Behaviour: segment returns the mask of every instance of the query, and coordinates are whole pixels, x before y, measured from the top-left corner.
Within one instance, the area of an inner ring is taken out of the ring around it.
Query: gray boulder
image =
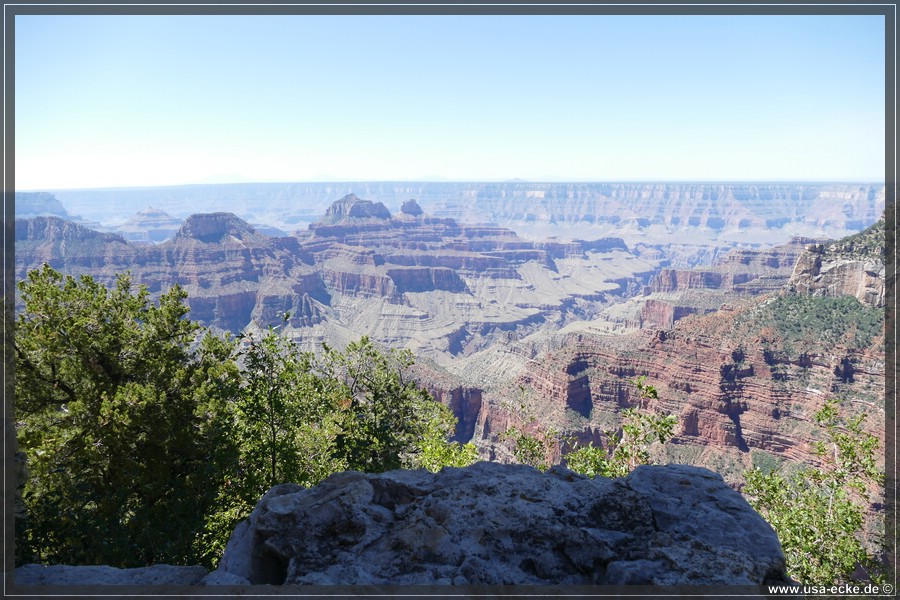
[[[531,467],[484,462],[464,468],[447,468],[436,475],[423,470],[369,474],[346,472],[333,475],[312,489],[286,483],[272,488],[233,533],[217,570],[200,582],[209,585],[247,582],[254,584],[435,585],[605,585],[628,584],[675,585],[758,585],[788,582],[781,546],[772,528],[718,475],[705,469],[679,465],[640,467],[624,479],[587,478],[558,466],[543,474]]]

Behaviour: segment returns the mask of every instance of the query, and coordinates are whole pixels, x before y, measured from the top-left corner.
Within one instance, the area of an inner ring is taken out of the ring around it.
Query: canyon
[[[624,408],[637,406],[679,417],[673,442],[656,450],[659,459],[708,466],[735,484],[744,468],[785,462],[816,463],[812,442],[818,433],[812,415],[826,397],[837,396],[851,414],[866,414],[865,428],[884,439],[884,331],[861,322],[833,338],[796,336],[780,315],[807,310],[803,299],[852,297],[862,304],[852,318],[873,319],[885,305],[884,226],[835,241],[819,236],[792,236],[776,244],[707,243],[708,234],[764,227],[782,237],[791,229],[817,232],[875,222],[884,190],[875,186],[666,186],[610,185],[602,189],[607,201],[596,200],[597,186],[574,184],[568,186],[525,184],[500,184],[450,201],[404,200],[396,213],[383,202],[348,194],[332,202],[293,235],[270,236],[230,212],[187,215],[174,235],[161,243],[132,243],[120,234],[92,230],[60,216],[48,215],[16,220],[16,279],[44,262],[66,273],[91,275],[108,285],[125,269],[155,295],[176,282],[187,290],[191,318],[219,330],[257,333],[287,317],[284,332],[305,349],[316,350],[324,342],[338,347],[365,334],[384,346],[410,348],[418,358],[412,374],[458,417],[456,440],[474,442],[484,458],[510,462],[512,449],[499,436],[512,426],[537,434],[553,428],[562,433],[553,448],[554,460],[576,444],[605,444]],[[650,216],[617,221],[619,237],[528,239],[507,226],[458,220],[449,214],[497,217],[495,221],[565,223],[568,231],[602,232],[627,200]],[[642,376],[659,390],[659,399],[643,406],[632,381]],[[654,228],[682,228],[698,240],[653,237]],[[796,218],[780,221],[781,200],[792,200]],[[582,217],[609,210],[604,224]],[[548,211],[543,218],[526,208],[541,205]],[[40,197],[41,207],[59,210],[47,197]],[[381,185],[398,195],[413,189]],[[765,194],[780,200],[763,207]],[[668,209],[650,208],[664,198]]]
[[[395,217],[382,205],[350,195],[333,203],[323,218],[295,236],[269,237],[229,212],[188,216],[172,239],[159,244],[130,244],[119,234],[96,232],[54,216],[16,220],[16,278],[23,279],[27,271],[45,262],[66,273],[89,274],[109,285],[120,271],[130,270],[135,283],[147,285],[152,294],[176,283],[187,291],[192,320],[229,332],[258,331],[279,323],[280,315],[289,314],[287,333],[306,349],[317,349],[323,341],[338,345],[365,334],[382,344],[409,348],[442,364],[490,345],[496,338],[523,331],[551,330],[573,320],[582,319],[642,288],[657,265],[634,256],[619,238],[566,242],[531,242],[500,226],[459,224],[453,219],[427,216],[414,201]]]

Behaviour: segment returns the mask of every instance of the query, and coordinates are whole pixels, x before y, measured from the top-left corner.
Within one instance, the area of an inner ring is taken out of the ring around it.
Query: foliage
[[[546,471],[551,465],[551,457],[555,448],[559,446],[562,440],[561,432],[553,427],[546,428],[534,427],[536,419],[535,415],[528,415],[525,428],[511,427],[499,435],[499,441],[505,441],[512,440],[513,445],[512,450],[518,463],[531,466],[541,471]],[[526,387],[519,385],[518,411],[524,414],[528,413],[525,400],[526,394]],[[530,432],[526,428],[531,428]]]
[[[466,465],[477,459],[474,446],[449,442],[456,423],[451,411],[403,376],[413,357],[409,352],[380,352],[368,338],[349,344],[343,353],[327,347],[321,356],[301,352],[273,327],[261,336],[215,337],[187,319],[186,293],[176,285],[151,305],[146,287],[133,288],[129,275],[120,275],[111,291],[87,277],[71,278],[44,266],[18,285],[25,308],[15,327],[17,426],[18,447],[26,454],[28,475],[23,490],[24,517],[16,520],[16,563],[45,562],[129,567],[157,563],[214,565],[237,522],[247,516],[262,494],[275,484],[289,482],[312,486],[334,472],[349,468],[372,472],[398,468],[429,468]]]
[[[403,376],[404,370],[414,362],[409,351],[382,352],[366,337],[349,344],[343,352],[326,346],[321,356],[299,351],[292,342],[271,327],[260,340],[248,334],[240,337],[245,348],[238,352],[242,376],[241,393],[233,404],[235,434],[240,450],[239,468],[227,480],[218,500],[218,510],[209,515],[202,542],[210,559],[220,555],[234,526],[249,514],[260,497],[275,484],[291,482],[310,487],[335,472],[351,469],[366,472],[378,472],[401,468],[426,468],[435,471],[445,466],[465,466],[477,458],[474,446],[448,442],[457,422],[451,411]]]
[[[778,470],[766,472],[758,468],[747,472],[744,492],[753,506],[773,526],[781,541],[790,576],[802,582],[818,585],[828,585],[848,582],[859,565],[868,569],[871,577],[879,576],[876,561],[863,544],[861,535],[870,484],[882,485],[884,476],[876,464],[877,438],[861,430],[863,415],[843,422],[839,417],[837,403],[830,399],[815,415],[816,420],[825,430],[827,441],[816,442],[816,452],[825,465],[821,468],[806,468],[788,477]]]
[[[519,463],[531,466],[541,471],[546,471],[550,466],[549,457],[559,432],[552,428],[546,431],[538,431],[532,434],[512,426],[499,436],[500,441],[512,440],[514,444],[513,453]]]
[[[857,260],[864,259],[872,259],[884,261],[886,254],[885,219],[883,215],[881,219],[865,230],[838,240],[826,246],[827,254],[840,256]]]
[[[423,436],[414,451],[408,454],[405,465],[406,468],[424,468],[435,473],[445,466],[456,467],[462,467],[472,464],[478,460],[478,456],[475,446],[470,443],[463,444],[448,441],[455,429],[456,420],[451,411],[445,405],[435,402],[424,405],[425,410],[421,416],[425,424]]]
[[[663,444],[673,437],[677,418],[673,415],[659,415],[632,408],[623,410],[622,431],[607,433],[609,444],[607,450],[592,445],[581,447],[565,455],[568,468],[579,473],[592,477],[599,475],[612,478],[625,476],[639,465],[650,463],[649,446],[656,441]],[[642,403],[659,396],[654,386],[646,384],[646,378],[641,376],[631,382],[638,390]]]
[[[637,466],[650,463],[649,447],[656,441],[664,444],[673,437],[677,418],[673,415],[658,415],[641,408],[624,410],[621,431],[606,432],[608,443],[607,449],[592,445],[583,446],[567,453],[563,457],[569,469],[591,477],[598,475],[612,478],[625,476]],[[512,426],[499,436],[501,441],[512,440],[514,456],[519,463],[529,465],[545,472],[550,466],[550,457],[554,448],[564,440],[562,434],[555,428],[535,428],[530,432]],[[642,376],[631,381],[638,391],[641,406],[658,397],[656,388],[646,383],[646,377]],[[527,422],[531,425],[536,420],[532,415]],[[520,410],[525,410],[524,402],[520,402]]]
[[[111,291],[87,277],[64,277],[46,265],[18,285],[26,309],[17,319],[15,332],[17,433],[20,450],[27,454],[27,473],[22,496],[27,516],[17,524],[16,562],[34,561],[73,564],[101,563],[125,567],[164,561],[183,565],[197,562],[191,542],[213,502],[220,477],[234,455],[223,406],[235,391],[235,365],[228,361],[228,342],[207,335],[193,351],[199,328],[186,319],[185,293],[177,285],[160,296],[157,307],[149,303],[147,288],[134,289],[129,275],[120,275]]]
[[[274,485],[287,481],[303,484],[315,484],[330,473],[341,469],[344,465],[329,459],[330,450],[334,444],[336,426],[334,414],[338,408],[339,386],[333,381],[317,376],[313,368],[314,358],[310,353],[297,352],[292,343],[271,327],[260,340],[243,333],[238,339],[247,346],[237,353],[242,369],[241,393],[234,403],[237,436],[241,450],[241,471],[245,474],[247,491],[254,501]],[[322,460],[310,461],[311,456]]]

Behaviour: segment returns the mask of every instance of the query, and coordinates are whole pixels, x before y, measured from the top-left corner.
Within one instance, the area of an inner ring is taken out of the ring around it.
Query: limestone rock
[[[558,466],[543,474],[528,466],[479,463],[465,468],[446,468],[436,475],[423,470],[367,474],[352,472],[337,473],[310,490],[289,483],[272,489],[234,533],[217,570],[207,580],[248,581],[253,584],[444,585],[493,585],[702,584],[754,585],[788,581],[781,547],[771,527],[718,475],[704,469],[678,465],[640,467],[623,480],[589,479]]]
[[[184,221],[176,235],[178,239],[192,239],[207,243],[218,244],[232,242],[252,242],[263,243],[264,237],[257,233],[253,227],[233,214],[225,212],[198,214],[193,215]]]
[[[884,217],[872,226],[857,234],[829,243],[808,245],[797,261],[789,283],[792,292],[815,296],[854,296],[862,303],[878,308],[885,307],[885,281],[886,277],[885,260],[886,243],[885,236],[885,221]]]
[[[108,566],[73,566],[59,565],[47,566],[35,564],[28,564],[15,569],[14,579],[15,585],[135,585],[146,586],[169,585],[195,585],[207,574],[206,568],[198,565],[190,566],[176,566],[161,564],[138,568],[121,569]]]

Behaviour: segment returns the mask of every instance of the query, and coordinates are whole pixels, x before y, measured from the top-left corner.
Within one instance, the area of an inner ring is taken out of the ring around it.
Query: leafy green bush
[[[18,285],[25,308],[15,327],[17,436],[20,450],[27,456],[27,476],[22,484],[22,517],[16,519],[16,563],[43,562],[130,567],[157,563],[214,565],[236,523],[247,516],[266,489],[286,481],[311,486],[334,472],[350,468],[370,472],[399,468],[439,468],[469,464],[477,458],[474,446],[448,442],[457,422],[450,410],[403,376],[413,360],[411,352],[380,351],[365,337],[340,352],[326,347],[320,356],[302,352],[272,327],[261,337],[243,335],[236,341],[212,335],[187,319],[186,293],[176,285],[152,305],[145,287],[134,290],[129,275],[121,275],[111,292],[86,275],[77,280],[45,267]]]
[[[607,450],[592,445],[581,447],[565,455],[567,466],[572,470],[590,477],[598,475],[612,478],[625,476],[639,465],[650,463],[649,446],[655,442],[663,444],[673,437],[677,416],[655,414],[636,409],[627,409],[622,412],[622,432],[608,434],[609,443]],[[642,401],[658,398],[656,387],[646,384],[646,377],[641,376],[632,381],[638,390]]]
[[[208,335],[193,349],[200,328],[183,318],[185,293],[177,285],[161,296],[157,306],[150,305],[145,287],[134,292],[129,275],[120,275],[113,290],[107,290],[88,277],[64,277],[46,265],[18,285],[26,310],[17,317],[14,344],[16,356],[15,413],[19,449],[27,456],[27,478],[21,484],[25,517],[16,522],[16,561],[76,564],[106,564],[129,567],[158,562],[193,564],[198,559],[191,540],[203,527],[205,515],[212,510],[223,474],[232,463],[236,448],[228,433],[226,405],[236,392],[236,367],[229,359],[230,348],[223,341]]]
[[[825,464],[822,468],[805,468],[789,476],[777,470],[765,471],[757,467],[745,474],[746,484],[743,491],[752,505],[774,528],[781,542],[790,576],[801,582],[814,585],[830,585],[849,582],[859,566],[866,568],[871,578],[878,580],[880,569],[875,556],[864,545],[861,537],[870,484],[881,485],[885,479],[876,462],[877,438],[861,430],[862,416],[841,423],[836,402],[830,399],[816,415],[816,421],[826,429],[827,441],[817,441],[816,451]]]

